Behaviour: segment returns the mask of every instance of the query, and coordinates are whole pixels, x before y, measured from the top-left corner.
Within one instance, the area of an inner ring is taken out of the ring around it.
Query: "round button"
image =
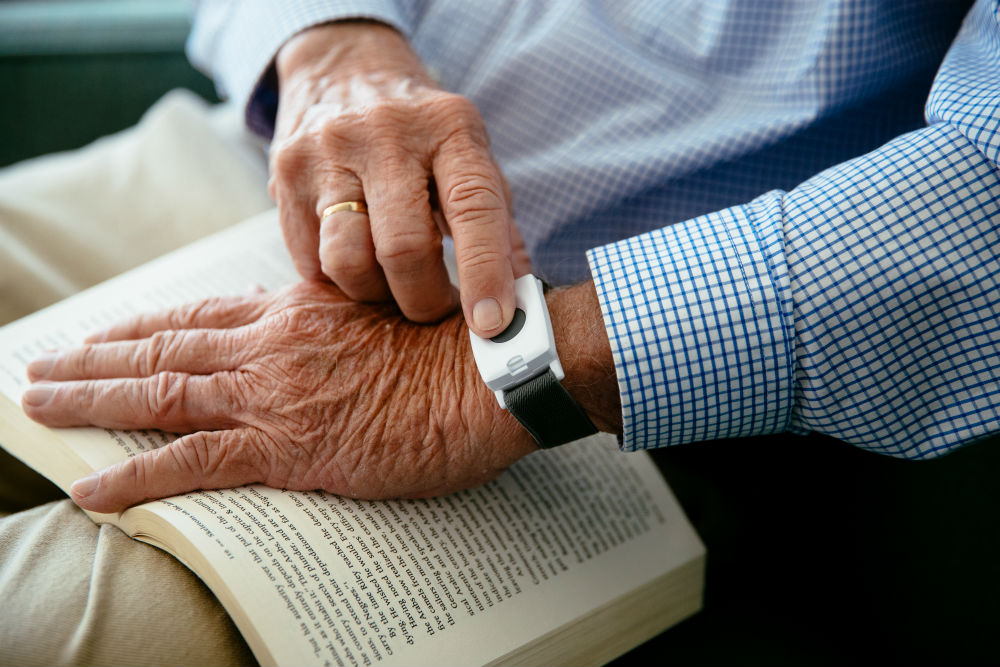
[[[490,339],[493,343],[504,343],[514,338],[522,329],[526,320],[525,312],[521,308],[516,308],[514,315],[510,324],[505,330]]]

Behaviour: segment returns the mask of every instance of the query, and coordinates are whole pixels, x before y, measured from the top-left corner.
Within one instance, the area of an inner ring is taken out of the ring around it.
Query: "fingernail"
[[[73,497],[81,499],[85,498],[94,493],[99,485],[100,477],[99,473],[95,472],[74,482],[71,487],[71,493]]]
[[[476,327],[483,331],[490,331],[499,327],[502,322],[502,311],[499,303],[495,298],[485,298],[476,303],[473,310],[473,322]]]
[[[42,379],[49,376],[57,358],[57,354],[46,354],[35,359],[29,363],[27,370],[29,377],[33,379]]]
[[[55,392],[55,388],[52,384],[44,383],[30,385],[21,398],[23,403],[32,407],[40,407],[46,404],[51,398]]]

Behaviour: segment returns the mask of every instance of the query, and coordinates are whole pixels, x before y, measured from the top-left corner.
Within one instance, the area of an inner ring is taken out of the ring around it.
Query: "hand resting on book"
[[[418,497],[442,494],[487,482],[536,446],[528,433],[503,410],[477,374],[463,319],[458,314],[432,326],[407,321],[394,305],[364,305],[351,301],[330,283],[304,282],[270,294],[217,299],[135,319],[91,337],[89,345],[32,362],[27,371],[34,383],[22,397],[24,411],[32,418],[50,426],[94,425],[119,429],[155,428],[185,434],[169,445],[135,457],[78,481],[72,488],[73,499],[84,508],[101,512],[119,510],[145,500],[179,494],[193,489],[233,487],[256,482],[288,489],[321,489],[358,498]],[[585,339],[606,345],[592,284],[554,292],[549,300],[558,337],[574,337],[578,352],[565,360],[568,385],[601,428],[613,430],[620,411],[609,348],[588,355]]]

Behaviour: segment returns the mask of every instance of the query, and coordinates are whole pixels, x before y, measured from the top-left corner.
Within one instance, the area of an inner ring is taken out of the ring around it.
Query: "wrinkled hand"
[[[411,324],[390,305],[371,306],[354,303],[329,283],[305,282],[271,294],[212,300],[150,316],[142,316],[97,336],[100,342],[32,363],[27,371],[34,384],[24,396],[22,405],[29,417],[51,426],[95,425],[117,429],[154,428],[186,434],[169,445],[135,457],[76,483],[72,498],[84,508],[101,512],[116,511],[145,500],[203,488],[222,488],[257,482],[286,489],[321,489],[358,498],[415,497],[446,493],[486,482],[536,446],[527,433],[501,409],[477,374],[463,321],[456,315],[435,326]]]
[[[463,309],[470,327],[481,336],[495,335],[511,321],[515,307],[513,279],[532,270],[520,236],[514,224],[509,189],[491,154],[485,126],[475,106],[466,98],[440,90],[400,34],[384,25],[364,21],[318,25],[289,40],[276,59],[280,97],[271,157],[271,193],[278,205],[285,239],[299,272],[307,279],[330,279],[351,298],[369,303],[394,299],[405,316],[416,322],[435,322],[454,310],[460,301],[442,261],[442,232],[454,238]],[[323,210],[334,203],[366,200],[368,212],[340,211],[321,220]]]

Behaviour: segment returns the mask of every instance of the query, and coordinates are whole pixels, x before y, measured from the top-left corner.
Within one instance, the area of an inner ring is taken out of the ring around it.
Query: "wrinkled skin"
[[[441,89],[425,70],[403,37],[390,27],[370,22],[346,22],[316,26],[292,38],[279,52],[276,62],[280,99],[271,151],[271,193],[277,203],[284,237],[299,272],[307,279],[333,281],[352,299],[367,302],[395,301],[405,316],[416,322],[436,322],[459,306],[459,295],[449,280],[442,258],[442,233],[454,237],[462,305],[470,327],[481,336],[495,335],[509,323],[515,307],[513,279],[530,271],[530,263],[514,221],[509,188],[491,153],[485,125],[472,101]],[[323,210],[334,203],[366,199],[368,212],[341,211],[322,219]]]
[[[203,488],[231,487],[256,482],[287,489],[321,489],[358,498],[418,497],[445,493],[487,482],[520,457],[536,448],[530,437],[498,404],[477,374],[463,321],[457,314],[434,326],[409,323],[393,305],[357,305],[328,283],[306,282],[269,294],[212,300],[154,315],[142,316],[100,334],[83,348],[35,361],[29,367],[29,377],[37,384],[24,395],[23,406],[29,416],[51,426],[95,425],[112,428],[157,428],[187,434],[171,444],[102,471],[96,490],[86,494],[86,483],[73,486],[74,500],[84,508],[103,512],[119,510],[143,500]]]
[[[186,434],[173,443],[77,481],[72,498],[85,509],[106,512],[198,488],[225,488],[255,482],[291,489],[321,489],[359,498],[417,497],[442,494],[484,483],[537,446],[528,434],[498,403],[477,374],[468,341],[468,329],[487,337],[502,331],[514,313],[513,279],[532,270],[514,221],[509,189],[490,152],[485,125],[471,101],[439,89],[400,34],[382,24],[360,21],[325,24],[301,32],[282,47],[275,62],[281,96],[272,150],[270,191],[278,204],[283,234],[297,269],[308,281],[273,294],[215,300],[137,319],[108,331],[86,347],[34,362],[28,368],[33,384],[21,401],[28,416],[50,426],[96,425],[113,428],[154,428]],[[614,366],[594,286],[589,283],[547,296],[566,378],[562,383],[603,431],[621,432],[621,415]],[[448,279],[441,252],[442,233],[454,237],[464,318],[451,314],[460,300]],[[327,205],[365,199],[369,212],[342,211],[320,220]]]

